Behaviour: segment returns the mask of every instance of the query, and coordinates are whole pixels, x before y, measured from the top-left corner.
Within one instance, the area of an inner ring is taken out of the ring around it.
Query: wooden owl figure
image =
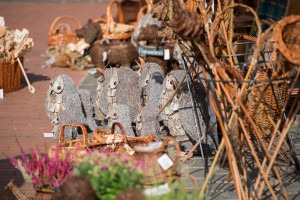
[[[138,80],[138,74],[130,68],[122,67],[124,68],[110,68],[106,69],[102,75],[97,80],[98,84],[97,88],[96,101],[97,106],[102,114],[106,117],[117,105],[127,105],[130,109],[130,120],[134,119],[138,112],[139,99]]]
[[[50,83],[49,88],[47,93],[46,104],[46,110],[47,114],[50,119],[53,126],[52,131],[54,135],[54,139],[57,139],[58,137],[61,125],[68,123],[78,123],[83,124],[87,126],[91,129],[94,130],[96,127],[95,121],[92,121],[92,119],[87,120],[86,110],[85,112],[84,108],[87,109],[88,105],[83,106],[83,102],[80,97],[80,93],[79,93],[75,84],[69,76],[65,75],[60,75],[54,79]],[[78,133],[77,129],[72,127],[67,127],[65,130],[65,139],[69,140],[70,139],[75,139]],[[94,110],[91,107],[90,110]]]
[[[185,81],[178,92],[169,104],[165,108],[160,115],[163,120],[164,125],[169,128],[169,134],[176,138],[179,143],[184,151],[188,152],[199,139],[198,131],[195,120],[191,97],[187,86],[187,82]],[[209,123],[208,103],[206,102],[204,87],[203,87],[195,82],[197,90],[197,92],[193,91],[193,94],[195,102],[195,107],[199,121],[200,126],[200,130],[203,134],[205,132]],[[177,70],[169,73],[166,77],[164,81],[163,88],[160,98],[160,107],[164,106],[170,98],[174,92],[179,82],[185,73],[183,70]],[[201,99],[196,97],[196,96],[201,97]]]
[[[107,115],[106,118],[108,120],[108,124],[109,128],[111,128],[113,123],[116,122],[118,122],[122,124],[126,133],[126,135],[131,136],[135,136],[135,135],[132,128],[132,121],[130,117],[130,110],[129,106],[125,105],[117,104],[119,105],[114,106]]]
[[[155,133],[159,133],[160,130],[159,121],[157,114],[159,110],[159,98],[162,90],[162,86],[164,78],[164,73],[159,65],[155,63],[145,63],[140,73],[139,83],[139,87],[141,103],[142,109],[141,110],[135,119],[136,125],[136,130],[138,135],[146,136]]]

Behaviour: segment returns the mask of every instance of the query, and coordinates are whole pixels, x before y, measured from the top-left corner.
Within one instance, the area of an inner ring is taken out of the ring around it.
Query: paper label
[[[170,191],[170,187],[169,189],[168,183],[165,183],[165,184],[155,187],[145,189],[144,192],[145,195],[148,196],[158,196],[169,193]]]
[[[155,56],[164,56],[164,53],[163,48],[159,48],[148,46],[139,46],[138,50],[138,54],[141,56],[148,56],[146,55]]]
[[[0,26],[3,27],[5,26],[5,22],[4,17],[0,16]]]
[[[170,50],[168,49],[164,49],[164,60],[170,60]]]
[[[104,50],[103,55],[102,61],[105,62],[107,59],[107,52],[105,51]]]
[[[3,98],[4,98],[4,94],[3,89],[0,89],[0,99]]]
[[[164,154],[159,158],[157,160],[160,165],[164,170],[168,170],[174,163],[173,162],[167,154]]]
[[[43,133],[44,137],[47,138],[53,138],[53,133]]]

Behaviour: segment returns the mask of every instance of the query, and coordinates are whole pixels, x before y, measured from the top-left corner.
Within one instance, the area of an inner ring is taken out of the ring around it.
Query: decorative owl
[[[106,69],[102,75],[97,79],[98,85],[97,84],[96,104],[100,111],[105,117],[116,108],[117,105],[127,105],[130,109],[130,120],[133,121],[134,117],[138,114],[139,97],[138,80],[139,78],[137,73],[130,68],[124,67],[122,68],[110,68]],[[120,121],[122,125],[123,123]]]
[[[162,86],[164,78],[164,73],[159,65],[155,63],[145,63],[140,73],[141,73],[139,80],[139,87],[141,103],[142,109],[141,110],[135,119],[136,125],[136,130],[138,135],[145,136],[155,133],[159,133],[160,131],[159,118],[158,120],[157,114],[159,110],[159,98],[162,90]],[[156,138],[158,138],[158,134]]]
[[[135,135],[132,128],[132,122],[130,116],[130,110],[129,106],[120,104],[113,107],[113,109],[107,114],[106,119],[108,120],[108,124],[109,128],[111,128],[113,123],[116,122],[118,122],[122,124],[126,133],[126,135],[131,136],[135,136]]]
[[[192,99],[188,89],[188,86],[186,80],[182,85],[178,92],[171,101],[165,108],[161,113],[160,116],[163,120],[164,125],[168,127],[170,135],[176,138],[179,143],[184,151],[188,152],[199,139],[199,137],[195,119],[195,116],[192,104]],[[209,114],[208,110],[209,106],[206,100],[206,94],[204,88],[202,84],[198,82],[194,82],[195,86],[195,90],[192,90],[195,104],[195,110],[196,110],[200,126],[200,130],[203,134],[205,132],[209,124]],[[164,106],[170,98],[174,92],[180,80],[181,80],[185,73],[183,70],[177,70],[169,73],[166,77],[164,81],[162,92],[160,98],[160,107]]]
[[[68,123],[76,123],[83,124],[87,126],[93,131],[97,126],[95,120],[92,116],[94,116],[93,111],[91,100],[89,91],[85,91],[83,90],[79,93],[75,84],[69,76],[65,75],[60,75],[52,80],[49,87],[47,94],[46,105],[46,110],[47,114],[51,121],[54,127],[53,127],[52,131],[54,135],[54,140],[58,137],[61,125]],[[65,140],[75,139],[78,133],[77,128],[71,127],[67,127],[65,130]]]

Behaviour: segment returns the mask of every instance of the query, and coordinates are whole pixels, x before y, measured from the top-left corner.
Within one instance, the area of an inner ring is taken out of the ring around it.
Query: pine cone
[[[204,24],[202,19],[195,13],[185,9],[182,9],[178,8],[174,14],[172,25],[173,26],[176,33],[186,38],[193,38],[201,35],[202,33],[203,35]]]

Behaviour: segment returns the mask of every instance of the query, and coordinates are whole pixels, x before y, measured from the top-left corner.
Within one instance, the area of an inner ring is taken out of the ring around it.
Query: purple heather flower
[[[108,169],[109,167],[110,166],[106,163],[103,163],[101,167],[103,169]]]
[[[94,163],[94,164],[98,164],[99,162],[99,158],[95,158],[93,159]]]

